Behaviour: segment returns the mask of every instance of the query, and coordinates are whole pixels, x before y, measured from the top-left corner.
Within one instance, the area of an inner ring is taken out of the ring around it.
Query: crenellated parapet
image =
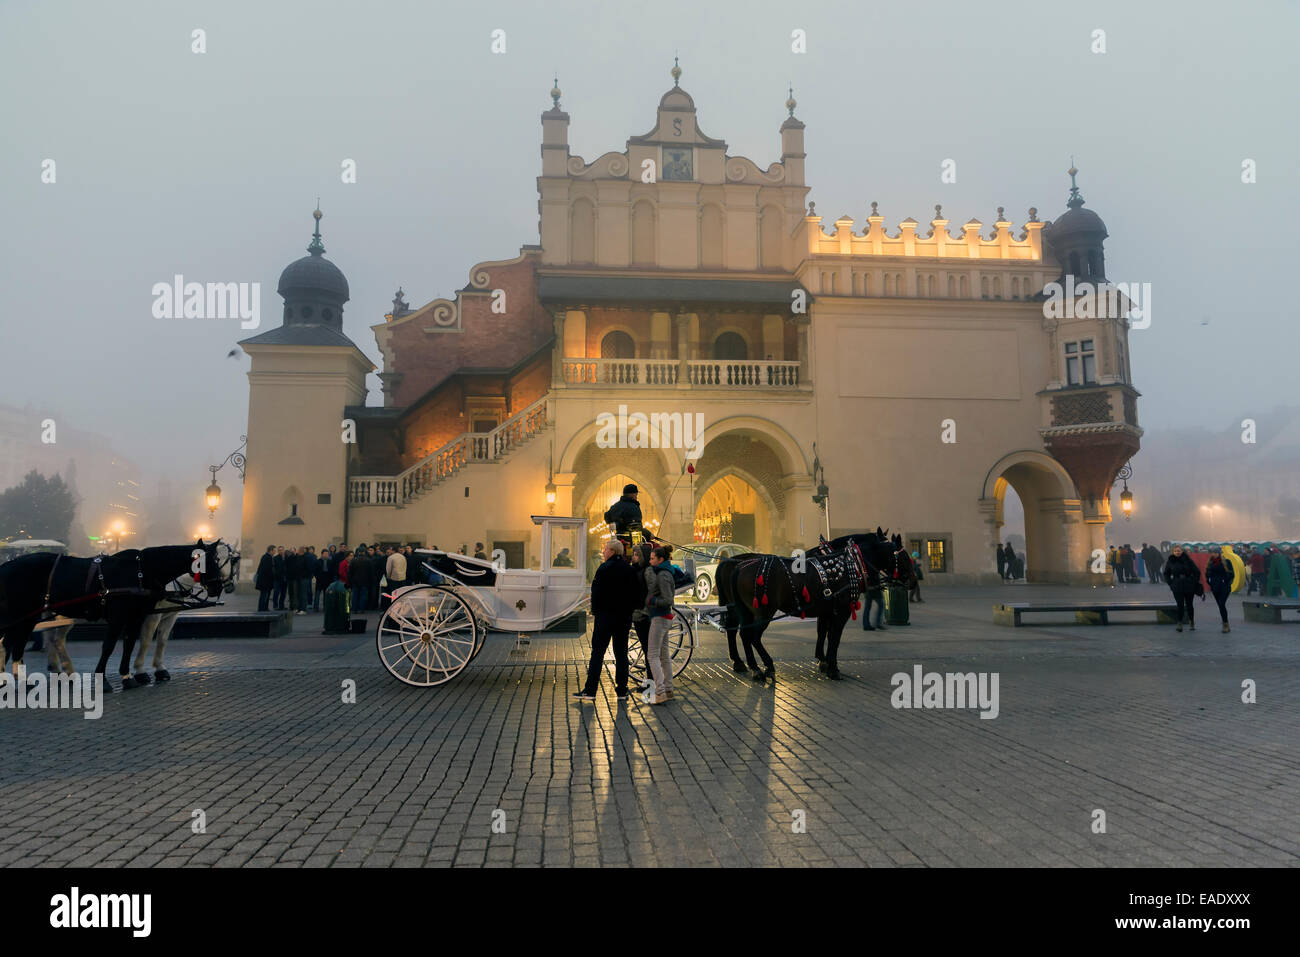
[[[1041,230],[1045,224],[1038,220],[1036,208],[1029,209],[1029,220],[1022,225],[1018,237],[1013,232],[1013,223],[1005,218],[1003,207],[998,207],[996,219],[987,235],[982,233],[984,225],[979,219],[970,219],[955,232],[949,232],[950,221],[942,216],[942,206],[936,205],[936,214],[923,234],[918,232],[921,223],[910,217],[900,222],[897,231],[891,235],[884,226],[884,217],[877,212],[878,206],[873,201],[871,215],[867,216],[861,231],[855,231],[852,217],[845,215],[835,220],[828,230],[822,224],[822,216],[816,215],[814,203],[797,228],[795,244],[809,256],[830,255],[947,258],[1041,262],[1043,257]]]
[[[973,218],[954,233],[938,205],[926,231],[921,232],[921,223],[910,217],[901,221],[891,235],[875,202],[860,232],[851,216],[841,216],[826,228],[812,203],[792,237],[800,259],[794,275],[816,296],[896,297],[1027,301],[1035,297],[1056,275],[1055,263],[1043,262],[1042,226],[1033,208],[1017,236],[1000,206],[991,228],[986,233],[982,222]]]

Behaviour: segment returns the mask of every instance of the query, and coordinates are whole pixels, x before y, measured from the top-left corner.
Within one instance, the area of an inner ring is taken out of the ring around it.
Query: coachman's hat
[[[625,495],[638,494],[638,487],[634,484],[627,484],[623,489],[623,494]]]

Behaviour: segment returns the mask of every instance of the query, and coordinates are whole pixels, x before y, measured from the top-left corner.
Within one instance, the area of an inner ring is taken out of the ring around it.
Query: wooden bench
[[[994,624],[1012,627],[1022,627],[1022,615],[1033,613],[1073,612],[1077,623],[1095,625],[1109,625],[1109,615],[1116,612],[1155,611],[1157,624],[1176,624],[1178,620],[1177,604],[1173,602],[1066,602],[1055,603],[1004,603],[993,606]]]
[[[1244,620],[1248,622],[1275,623],[1282,623],[1282,612],[1287,610],[1300,611],[1300,600],[1280,597],[1247,601],[1243,601]]]

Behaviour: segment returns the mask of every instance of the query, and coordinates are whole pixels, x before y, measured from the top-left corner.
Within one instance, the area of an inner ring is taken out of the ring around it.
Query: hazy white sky
[[[193,281],[261,281],[263,330],[280,323],[275,284],[282,267],[304,254],[319,194],[327,253],[351,282],[344,330],[379,364],[372,333],[400,283],[413,305],[455,292],[478,260],[514,257],[522,244],[536,243],[540,121],[557,70],[574,152],[590,159],[649,129],[676,50],[703,130],[763,166],[778,158],[787,82],[793,82],[806,135],[809,194],[827,220],[846,212],[860,222],[875,199],[891,228],[908,215],[927,223],[937,202],[956,225],[974,216],[989,224],[1000,204],[1018,225],[1031,205],[1048,219],[1064,212],[1072,153],[1085,199],[1108,223],[1107,272],[1112,279],[1152,283],[1153,325],[1132,335],[1132,364],[1143,426],[1225,425],[1252,410],[1295,401],[1296,306],[1279,281],[1293,272],[1299,144],[1294,73],[1298,4],[939,2],[909,4],[725,2],[583,3],[293,2],[0,2],[0,218],[6,239],[0,261],[1,403],[48,402],[79,427],[101,432],[146,469],[198,487],[246,428],[248,358],[225,356],[242,332],[236,320],[153,319],[151,286],[178,273]],[[957,160],[957,183],[940,184],[940,163]],[[343,159],[357,161],[357,184],[339,181]],[[793,29],[807,31],[808,53],[790,52]],[[1258,183],[1241,183],[1243,159],[1257,161]],[[207,30],[207,53],[191,53],[193,29]],[[41,162],[57,161],[57,184],[41,183]],[[507,53],[490,52],[492,30],[506,30]],[[1093,30],[1105,29],[1107,53],[1090,53]]]

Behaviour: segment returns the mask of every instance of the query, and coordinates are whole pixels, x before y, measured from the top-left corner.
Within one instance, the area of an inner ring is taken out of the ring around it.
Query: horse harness
[[[820,553],[805,557],[805,581],[811,575],[820,591],[820,600],[832,602],[846,595],[850,597],[850,609],[855,620],[859,604],[857,596],[864,590],[869,568],[873,574],[879,574],[866,560],[856,543],[852,542],[842,551],[831,551],[823,545],[813,550]],[[791,571],[785,560],[770,556],[762,556],[755,580],[755,595],[752,606],[756,609],[769,603],[765,588],[769,581],[774,566],[779,567],[785,575],[797,610],[801,618],[807,617],[804,606],[815,601],[807,583],[800,589],[795,587]]]
[[[109,596],[126,595],[141,597],[151,594],[150,590],[144,587],[142,563],[141,555],[136,553],[136,574],[138,585],[134,587],[109,588],[104,579],[102,562],[106,556],[102,554],[94,558],[87,574],[85,585],[86,593],[75,599],[51,604],[54,578],[63,555],[57,555],[50,571],[39,617],[43,618],[55,608],[78,603],[97,594],[102,607],[106,607]],[[98,593],[92,591],[96,578],[98,579]]]

